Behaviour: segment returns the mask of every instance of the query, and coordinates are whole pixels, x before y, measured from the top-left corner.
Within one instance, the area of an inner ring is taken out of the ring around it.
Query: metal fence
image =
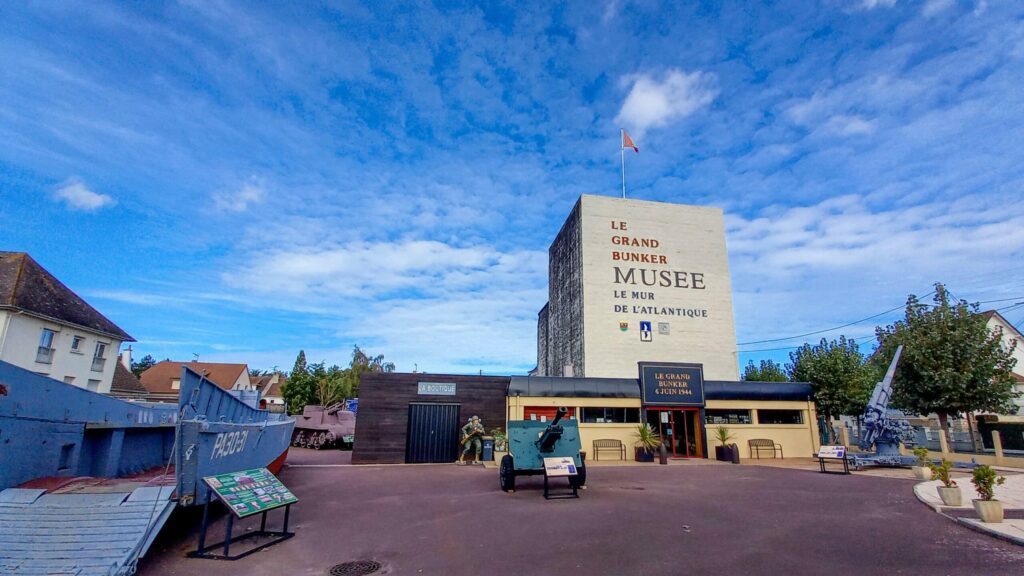
[[[971,433],[966,431],[950,431],[949,436],[949,450],[956,453],[994,454],[994,450],[991,447],[991,442],[987,442],[990,446],[986,448],[981,435],[974,431],[975,441],[972,442]],[[914,427],[914,442],[916,446],[923,446],[932,451],[941,452],[941,446],[939,438],[940,430],[936,427]],[[858,426],[846,426],[849,437],[850,445],[859,445],[862,431]],[[834,428],[835,437],[840,438],[840,425]]]

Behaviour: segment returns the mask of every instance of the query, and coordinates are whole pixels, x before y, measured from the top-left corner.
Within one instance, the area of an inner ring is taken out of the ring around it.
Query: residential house
[[[261,404],[271,406],[275,405],[284,406],[284,399],[282,394],[281,387],[287,382],[287,378],[280,373],[274,373],[252,378],[253,387],[261,392]]]
[[[116,397],[127,400],[146,400],[148,396],[147,390],[131,370],[131,346],[130,346],[120,354],[116,367],[110,392],[110,395]]]
[[[1024,335],[998,312],[994,310],[981,313],[986,319],[988,328],[992,331],[1001,329],[1003,345],[1007,349],[1015,345],[1013,356],[1017,361],[1013,369],[1013,376],[1017,383],[1016,390],[1022,394],[1015,400],[1019,407],[1017,414],[1019,416],[1024,415]]]
[[[141,374],[139,379],[148,392],[147,398],[152,401],[177,402],[179,397],[181,372],[183,366],[187,366],[194,371],[203,375],[210,381],[225,390],[253,390],[249,377],[248,365],[244,364],[214,363],[190,361],[184,362],[165,360],[154,365]]]
[[[0,359],[28,370],[96,392],[108,393],[112,387],[121,342],[135,342],[133,338],[72,291],[24,252],[0,252]]]

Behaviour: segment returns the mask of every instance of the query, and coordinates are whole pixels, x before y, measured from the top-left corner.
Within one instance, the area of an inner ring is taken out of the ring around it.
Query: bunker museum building
[[[716,208],[587,195],[582,195],[577,202],[549,248],[549,298],[537,316],[537,367],[527,376],[476,376],[412,373],[364,373],[352,463],[451,462],[459,457],[459,430],[471,415],[479,415],[487,429],[507,429],[507,421],[523,419],[550,420],[561,405],[578,421],[583,450],[603,460],[613,455],[593,453],[595,440],[620,440],[625,453],[619,458],[631,458],[637,425],[648,422],[663,438],[671,456],[679,458],[706,458],[714,443],[707,434],[720,424],[728,427],[743,457],[751,457],[747,440],[768,439],[778,445],[785,456],[810,456],[819,446],[816,416],[809,383],[740,381],[723,212]]]

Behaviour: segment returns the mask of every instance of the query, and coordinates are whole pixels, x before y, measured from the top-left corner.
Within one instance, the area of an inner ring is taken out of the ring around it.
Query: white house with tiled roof
[[[268,405],[284,405],[284,400],[281,388],[283,384],[287,382],[287,378],[278,372],[264,375],[251,378],[254,387],[261,392],[261,399]]]
[[[0,251],[0,359],[28,370],[90,390],[105,393],[110,391],[122,341],[135,342],[133,338],[74,293],[25,253]]]

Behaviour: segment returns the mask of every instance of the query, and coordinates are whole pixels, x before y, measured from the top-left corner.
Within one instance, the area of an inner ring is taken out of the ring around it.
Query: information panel
[[[552,458],[543,458],[546,475],[550,477],[567,476],[574,476],[578,474],[573,457],[556,457]]]
[[[846,452],[846,446],[828,446],[824,445],[821,446],[817,455],[818,458],[823,458],[840,459],[845,458]]]
[[[240,518],[260,513],[289,504],[296,503],[297,499],[266,467],[217,475],[203,478],[204,481],[231,510]]]
[[[639,362],[643,401],[644,405],[687,406],[704,406],[703,373],[703,368],[701,364],[691,364],[671,363],[659,364]]]

